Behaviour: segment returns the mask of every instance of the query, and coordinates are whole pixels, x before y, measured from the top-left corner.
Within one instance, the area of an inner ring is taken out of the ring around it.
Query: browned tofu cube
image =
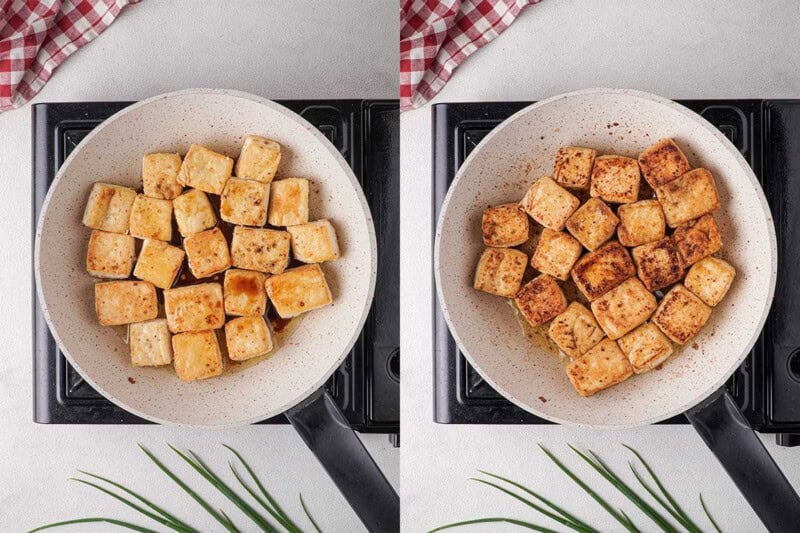
[[[619,220],[611,210],[602,200],[595,198],[590,198],[570,216],[566,223],[567,230],[585,247],[593,252],[614,235]]]
[[[273,181],[271,185],[268,220],[269,224],[275,226],[288,226],[307,223],[309,219],[309,180],[301,178],[288,178],[280,180]]]
[[[640,186],[640,174],[638,162],[634,159],[616,155],[607,155],[596,158],[592,169],[590,195],[601,199],[606,202],[627,204],[635,202],[638,198]]]
[[[653,313],[657,306],[655,296],[647,290],[643,284],[636,278],[630,278],[591,303],[591,309],[599,325],[610,339],[616,340],[646,321]]]
[[[586,397],[624,381],[632,375],[633,371],[627,358],[614,340],[604,339],[580,358],[574,360],[566,368],[567,374],[573,386],[580,395]]]
[[[639,246],[632,250],[632,257],[637,269],[637,275],[649,291],[654,291],[666,287],[679,281],[684,276],[684,265],[676,247],[670,238],[666,237],[661,240]]]
[[[552,277],[546,274],[541,274],[521,287],[514,299],[515,304],[528,323],[533,327],[537,327],[549,321],[565,311],[567,307],[567,300],[557,281]]]
[[[519,250],[507,248],[486,248],[481,256],[477,266],[473,286],[477,290],[504,297],[512,297],[519,291],[528,260],[527,255]]]
[[[635,267],[627,250],[616,241],[611,241],[595,251],[588,253],[578,260],[572,270],[572,278],[578,288],[589,301],[593,300],[601,296],[627,279],[635,275]]]
[[[722,247],[722,238],[715,220],[712,215],[705,215],[696,220],[687,223],[676,228],[672,237],[681,256],[687,266],[694,264],[701,259],[719,251]]]
[[[109,279],[124,279],[129,277],[132,269],[135,253],[135,241],[132,236],[128,235],[93,230],[90,237],[87,250],[86,261],[87,272],[94,277]]]
[[[566,310],[552,320],[548,332],[551,339],[565,354],[574,359],[584,354],[602,340],[605,336],[589,309],[577,302],[573,301],[569,305]]]
[[[171,338],[174,354],[174,367],[180,379],[184,381],[193,381],[205,379],[220,375],[223,370],[222,354],[216,334],[213,330],[179,333]]]
[[[193,143],[183,160],[178,177],[179,183],[209,193],[220,195],[223,191],[226,184],[231,175],[234,163],[232,158]]]
[[[658,199],[661,204],[668,225],[673,228],[714,211],[720,207],[718,195],[713,176],[707,169],[699,168],[688,172],[682,176],[666,184],[655,189]]]
[[[653,322],[648,322],[635,329],[618,340],[619,346],[631,363],[634,373],[639,374],[649,371],[660,365],[673,354],[673,348],[671,342],[659,329]]]
[[[130,218],[130,234],[141,239],[150,239],[168,241],[172,239],[172,201],[148,197],[140,194],[133,203]]]
[[[564,187],[584,190],[589,188],[593,163],[597,154],[596,150],[582,147],[563,147],[558,150],[555,161],[554,168],[554,178],[556,182]]]
[[[253,135],[247,135],[235,167],[236,174],[239,178],[257,181],[268,184],[272,181],[277,171],[281,158],[281,144],[266,138]]]
[[[220,205],[220,217],[228,223],[251,226],[262,226],[266,223],[269,198],[269,185],[261,182],[235,178],[229,179],[221,196]]]
[[[484,210],[482,217],[482,227],[483,241],[486,246],[497,247],[512,247],[517,246],[527,241],[529,237],[529,218],[517,203],[494,206]]]
[[[286,228],[291,237],[291,247],[294,258],[299,261],[306,263],[318,263],[338,259],[340,253],[336,233],[331,223],[324,219],[304,224],[290,226]]]
[[[143,189],[146,196],[159,199],[172,200],[182,193],[183,186],[178,180],[178,176],[182,161],[179,154],[171,153],[154,153],[152,154],[146,154],[143,158],[142,167]]]
[[[197,278],[205,278],[228,269],[232,264],[227,241],[220,228],[214,228],[190,236],[184,239],[184,246],[186,251],[189,267],[193,275]]]
[[[245,316],[230,320],[225,325],[225,333],[227,352],[230,359],[236,361],[241,361],[265,355],[272,350],[273,344],[270,331],[263,316]]]
[[[666,138],[660,140],[646,149],[639,155],[639,163],[641,171],[649,185],[654,188],[661,186],[679,177],[690,170],[690,166],[684,154],[672,139]]]
[[[322,269],[318,264],[310,264],[287,270],[281,274],[275,275],[268,278],[265,283],[268,296],[278,314],[283,318],[291,318],[306,312],[314,310],[330,304],[333,299]]]
[[[149,320],[156,318],[158,311],[158,305],[155,287],[150,283],[142,281],[109,281],[95,284],[95,308],[99,323],[104,326],[122,325]]]
[[[224,283],[224,303],[225,311],[228,315],[239,316],[263,315],[266,310],[266,298],[265,285],[266,275],[260,272],[246,270],[232,269],[225,272]]]
[[[134,190],[126,187],[98,182],[93,185],[84,213],[82,223],[90,228],[113,233],[128,233],[131,209],[137,195]]]
[[[164,290],[164,303],[168,326],[172,333],[179,333],[187,331],[196,331],[221,328],[225,321],[222,286],[218,283],[205,283]]]
[[[546,227],[556,231],[561,231],[570,215],[579,207],[580,201],[576,197],[560,186],[549,177],[544,176],[537,180],[529,189],[519,205],[536,221]]]
[[[159,366],[171,364],[173,354],[170,335],[165,319],[159,319],[131,324],[129,328],[129,339],[131,358],[132,366]]]
[[[235,227],[233,234],[231,252],[234,266],[244,269],[276,274],[283,272],[288,267],[291,238],[289,232],[257,228]]]
[[[716,306],[728,292],[736,274],[735,268],[723,260],[713,257],[706,257],[693,265],[687,274],[684,283],[687,288],[709,306]]]
[[[183,237],[187,237],[216,226],[217,222],[217,218],[211,203],[205,193],[196,189],[192,189],[174,199],[173,204],[175,216],[179,231]]]
[[[662,239],[665,235],[665,218],[660,203],[654,199],[649,199],[619,206],[617,213],[620,220],[617,231],[619,241],[623,246],[633,247]]]
[[[583,251],[581,244],[567,233],[552,230],[545,228],[541,235],[531,260],[531,266],[543,274],[547,274],[561,280],[567,280],[571,270]]]
[[[660,302],[652,320],[661,330],[665,335],[678,344],[684,344],[695,335],[707,321],[711,313],[711,308],[684,286],[680,284],[673,287]]]
[[[134,272],[134,276],[142,280],[152,282],[157,288],[166,289],[171,287],[183,263],[185,252],[181,249],[161,241],[151,240],[145,240],[138,258]]]

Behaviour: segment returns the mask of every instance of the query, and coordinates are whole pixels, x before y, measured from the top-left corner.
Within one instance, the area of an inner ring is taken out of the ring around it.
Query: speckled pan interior
[[[258,421],[285,411],[320,387],[345,358],[361,330],[373,298],[376,269],[376,245],[371,215],[362,191],[348,165],[333,146],[308,122],[276,103],[244,93],[220,90],[189,90],[158,96],[134,105],[113,116],[87,136],[62,167],[49,192],[36,231],[35,266],[38,295],[52,332],[70,362],[98,391],[123,408],[152,421],[200,427],[222,427]],[[85,252],[90,231],[81,224],[82,213],[92,184],[98,180],[140,188],[142,154],[158,151],[186,152],[191,143],[199,143],[236,158],[247,133],[266,136],[283,144],[284,153],[277,177],[297,176],[311,178],[310,217],[331,219],[336,228],[342,252],[341,259],[323,266],[334,297],[334,304],[308,314],[288,340],[271,358],[211,380],[181,383],[171,368],[135,368],[130,365],[128,347],[114,330],[98,325],[94,310],[93,279],[85,273]]]
[[[776,247],[773,223],[763,192],[749,166],[730,142],[710,124],[691,111],[671,101],[652,95],[631,90],[592,89],[561,95],[533,105],[517,113],[486,137],[461,167],[445,201],[437,227],[434,258],[439,301],[456,341],[473,366],[501,393],[523,409],[556,422],[602,428],[627,427],[656,422],[685,411],[719,388],[740,364],[759,335],[772,301],[776,272]],[[716,216],[725,243],[721,255],[739,271],[731,290],[699,334],[664,364],[662,369],[635,376],[619,385],[588,398],[579,397],[567,379],[562,363],[524,337],[505,299],[476,291],[471,288],[476,262],[483,249],[480,227],[482,212],[487,206],[520,200],[532,181],[543,175],[551,175],[556,149],[567,144],[596,148],[602,153],[616,153],[633,157],[661,137],[673,137],[694,166],[704,166],[714,173],[722,204]]]

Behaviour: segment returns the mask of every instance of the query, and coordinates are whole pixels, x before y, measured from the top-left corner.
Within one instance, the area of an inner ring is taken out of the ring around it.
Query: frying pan
[[[379,532],[399,529],[399,499],[323,386],[349,353],[361,330],[372,303],[376,278],[377,254],[373,223],[363,192],[347,163],[319,131],[294,112],[263,98],[228,90],[194,89],[160,95],[125,108],[92,131],[64,162],[47,194],[37,226],[34,259],[37,293],[49,327],[65,356],[88,383],[112,402],[145,419],[159,423],[201,428],[223,428],[252,423],[285,413],[368,528]],[[256,364],[230,370],[218,378],[182,384],[169,368],[134,368],[129,363],[128,347],[115,329],[99,326],[94,313],[93,279],[85,273],[84,258],[89,231],[80,222],[91,185],[98,180],[140,188],[142,155],[153,151],[185,153],[191,143],[199,143],[235,158],[247,133],[267,136],[283,144],[284,151],[278,177],[299,176],[311,178],[310,218],[330,218],[336,227],[343,257],[324,266],[335,303],[306,315],[276,354]]]
[[[776,278],[777,250],[773,221],[762,190],[754,174],[735,147],[715,127],[695,113],[667,99],[634,90],[589,89],[556,96],[521,110],[487,135],[461,166],[444,202],[436,231],[434,265],[438,298],[450,330],[466,358],[495,389],[522,409],[557,423],[600,429],[623,429],[655,423],[684,412],[770,530],[790,530],[800,521],[800,501],[724,388],[725,382],[744,360],[759,336],[772,302]],[[474,269],[483,247],[480,236],[481,213],[487,206],[520,200],[534,179],[551,174],[554,156],[560,146],[575,145],[593,147],[600,152],[634,156],[662,137],[672,137],[682,147],[692,165],[705,167],[715,175],[722,205],[717,217],[724,244],[721,256],[735,266],[738,274],[726,298],[715,309],[708,323],[694,339],[681,348],[659,370],[639,375],[589,398],[580,397],[571,386],[560,359],[523,335],[506,300],[471,289]]]

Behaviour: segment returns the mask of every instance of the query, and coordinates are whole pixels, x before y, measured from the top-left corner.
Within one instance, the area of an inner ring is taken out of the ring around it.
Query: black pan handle
[[[387,533],[398,532],[400,527],[400,503],[398,495],[371,457],[331,396],[325,391],[319,391],[285,413],[288,419],[328,473],[360,519],[370,532]]]
[[[727,391],[723,389],[686,413],[688,419],[717,458],[768,530],[774,532],[795,531],[800,523],[800,499],[745,418]]]

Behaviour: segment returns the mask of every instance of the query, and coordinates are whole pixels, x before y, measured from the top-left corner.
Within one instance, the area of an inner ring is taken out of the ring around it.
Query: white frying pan
[[[695,113],[667,99],[634,90],[590,89],[557,96],[527,107],[506,120],[480,143],[461,167],[445,199],[437,226],[434,257],[438,297],[452,334],[468,360],[497,391],[526,411],[555,422],[601,429],[619,429],[655,423],[692,409],[687,415],[768,526],[795,524],[800,516],[800,501],[727,394],[719,390],[748,354],[761,331],[772,302],[776,278],[777,248],[772,218],[762,190],[754,174],[735,147],[712,125]],[[724,244],[721,255],[738,270],[731,290],[700,333],[658,370],[637,376],[587,399],[579,396],[572,387],[558,358],[525,338],[506,300],[471,289],[474,269],[483,247],[480,228],[481,212],[488,206],[519,200],[535,178],[551,174],[556,149],[566,145],[589,146],[603,153],[616,153],[635,157],[646,147],[662,137],[674,137],[693,165],[708,168],[715,176],[722,204],[717,216]]]
[[[71,154],[57,174],[44,203],[37,228],[34,260],[37,291],[50,330],[70,363],[96,390],[124,409],[153,422],[201,428],[222,428],[251,423],[285,413],[321,461],[367,526],[384,530],[397,521],[398,498],[322,387],[350,351],[361,330],[372,303],[377,267],[376,241],[371,215],[361,188],[347,163],[323,135],[303,118],[272,101],[235,91],[202,89],[181,91],[157,96],[125,108],[92,131]],[[263,135],[276,140],[285,148],[278,176],[299,176],[311,178],[310,218],[331,218],[337,231],[343,257],[324,266],[335,303],[306,315],[284,345],[268,359],[209,380],[182,384],[173,371],[163,368],[137,368],[130,366],[128,346],[114,329],[99,326],[94,311],[93,280],[85,271],[85,254],[89,230],[81,225],[81,216],[92,184],[98,180],[140,188],[142,155],[153,151],[185,153],[191,143],[199,143],[235,158],[247,134]]]

